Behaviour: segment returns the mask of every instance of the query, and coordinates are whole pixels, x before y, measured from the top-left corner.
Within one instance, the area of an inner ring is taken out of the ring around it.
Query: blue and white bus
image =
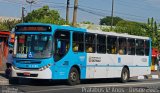
[[[80,83],[80,80],[85,79],[92,79],[113,78],[118,78],[122,82],[127,82],[130,77],[150,74],[151,70],[150,71],[151,59],[151,39],[148,37],[137,36],[125,34],[121,34],[112,32],[95,31],[67,26],[62,26],[49,24],[35,23],[25,23],[19,24],[15,27],[15,33],[14,54],[15,56],[12,68],[12,78],[21,78],[44,79],[59,80],[63,79],[68,80],[70,85],[74,85]]]

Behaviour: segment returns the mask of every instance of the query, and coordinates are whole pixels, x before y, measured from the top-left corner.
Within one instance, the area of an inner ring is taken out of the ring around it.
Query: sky
[[[142,22],[147,22],[147,19],[153,17],[159,24],[160,22],[160,0],[114,0],[114,16],[117,16],[127,20]],[[32,10],[35,9],[42,7],[44,5],[49,5],[50,8],[53,9],[57,10],[60,13],[61,17],[65,19],[66,13],[66,1],[68,0],[35,0],[35,3],[31,5],[31,9],[30,11],[30,4],[26,3],[26,0],[0,0],[0,16],[15,17],[21,17],[21,7],[24,6],[26,11],[25,10],[25,15],[31,11]],[[106,16],[111,16],[112,2],[112,0],[78,0],[78,7],[77,22],[89,21],[95,24],[99,24],[100,19],[101,19]],[[73,12],[73,8],[74,0],[70,0],[70,13],[69,17],[70,23],[72,20]]]

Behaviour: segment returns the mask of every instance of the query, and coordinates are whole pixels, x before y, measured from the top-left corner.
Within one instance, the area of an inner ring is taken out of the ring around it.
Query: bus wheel
[[[78,70],[77,69],[73,67],[74,68],[71,68],[68,79],[68,84],[73,86],[74,85],[78,84],[80,82],[80,78],[79,75],[80,77]]]
[[[122,83],[126,83],[129,79],[129,71],[126,67],[124,68],[123,69],[121,75],[120,82]]]

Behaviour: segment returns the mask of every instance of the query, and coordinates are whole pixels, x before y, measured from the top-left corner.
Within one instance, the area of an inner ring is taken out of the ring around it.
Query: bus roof
[[[139,36],[134,35],[130,35],[127,33],[122,33],[110,32],[106,32],[99,30],[88,30],[87,32],[93,33],[104,34],[113,36],[117,36],[131,38],[144,39],[151,39],[149,37]]]
[[[130,35],[126,33],[122,33],[108,32],[104,32],[100,30],[88,30],[86,31],[86,29],[73,27],[71,26],[57,25],[52,24],[38,23],[19,23],[21,24],[17,24],[16,26],[31,25],[36,25],[51,26],[53,30],[54,29],[58,29],[65,30],[77,31],[82,32],[87,32],[99,34],[103,34],[115,36],[126,37],[130,38],[145,39],[149,39],[149,37],[140,36]]]

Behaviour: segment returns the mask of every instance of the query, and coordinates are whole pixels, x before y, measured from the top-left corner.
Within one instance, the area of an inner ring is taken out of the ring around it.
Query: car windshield
[[[52,39],[51,35],[17,35],[15,38],[15,47],[14,47],[16,51],[16,53],[15,53],[17,58],[46,58],[51,57],[52,53]]]

